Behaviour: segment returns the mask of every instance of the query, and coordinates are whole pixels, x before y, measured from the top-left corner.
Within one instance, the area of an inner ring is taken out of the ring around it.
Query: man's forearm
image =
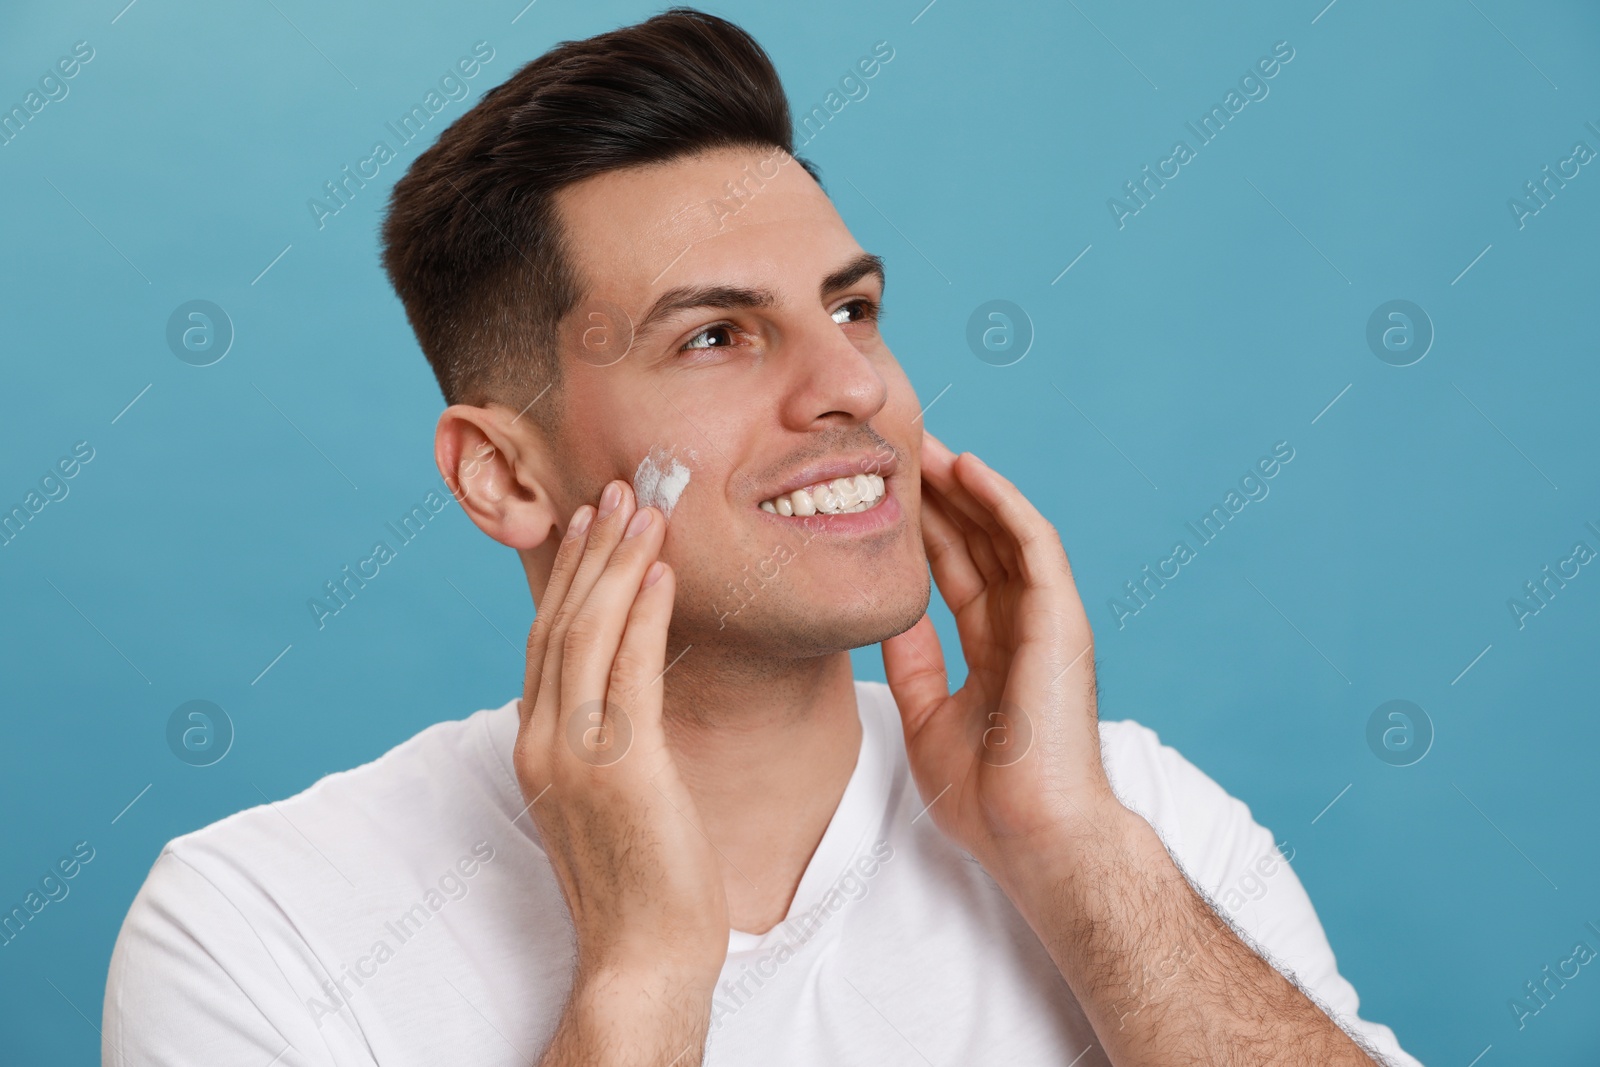
[[[1109,806],[1087,818],[1076,832],[1022,854],[998,877],[1041,939],[1084,1010],[1112,1062],[1120,1067],[1171,1067],[1190,1064],[1371,1065],[1374,1061],[1294,984],[1254,952],[1190,885],[1148,822],[1123,806]]]
[[[711,999],[709,989],[701,990],[702,983],[664,974],[650,977],[627,974],[580,974],[550,1044],[537,1063],[542,1067],[696,1067],[702,1062],[710,1020]]]

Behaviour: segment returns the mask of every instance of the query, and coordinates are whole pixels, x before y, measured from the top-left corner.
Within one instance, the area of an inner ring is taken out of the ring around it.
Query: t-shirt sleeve
[[[1421,1067],[1421,1063],[1402,1049],[1391,1027],[1359,1017],[1359,997],[1353,985],[1339,973],[1336,958],[1307,892],[1291,866],[1294,842],[1280,842],[1253,818],[1249,808],[1146,727],[1130,722],[1110,724],[1124,730],[1118,794],[1143,792],[1130,784],[1149,775],[1166,785],[1160,797],[1144,797],[1130,805],[1152,822],[1185,872],[1260,955],[1308,994],[1337,1024],[1393,1067]]]
[[[152,1065],[254,1064],[263,1067],[330,1067],[335,1062],[328,1046],[255,929],[227,897],[169,846],[156,861],[125,919],[112,954],[103,1009],[102,1062],[105,1067],[144,1067]]]

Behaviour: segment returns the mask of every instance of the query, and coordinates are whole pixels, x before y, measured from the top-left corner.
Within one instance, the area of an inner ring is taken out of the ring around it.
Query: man
[[[385,228],[385,263],[449,404],[436,429],[436,460],[474,524],[518,553],[537,604],[521,700],[430,728],[367,766],[329,776],[291,800],[243,812],[168,844],[129,914],[112,960],[103,1031],[106,1063],[315,1064],[1292,1064],[1411,1063],[1388,1028],[1361,1020],[1303,888],[1249,810],[1135,722],[1097,723],[1091,634],[1057,533],[1005,478],[924,434],[916,396],[878,331],[884,265],[854,241],[807,164],[792,157],[789,109],[767,56],[742,30],[702,13],[677,8],[642,24],[557,48],[484,96],[398,182]],[[930,570],[956,621],[968,672],[953,693],[927,609]],[[848,650],[881,641],[889,687],[852,681]],[[1207,901],[1235,894],[1231,924]]]

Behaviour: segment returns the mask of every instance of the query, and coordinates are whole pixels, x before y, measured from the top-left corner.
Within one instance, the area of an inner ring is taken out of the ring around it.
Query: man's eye
[[[732,347],[736,327],[730,323],[718,323],[703,328],[690,338],[682,347],[683,351],[705,350]],[[869,298],[861,298],[842,305],[832,313],[833,320],[841,325],[853,322],[877,321],[881,315],[881,304]]]
[[[732,346],[731,333],[733,328],[730,324],[722,323],[706,327],[691,337],[683,346],[683,350],[702,350],[714,348],[722,348]],[[722,338],[714,341],[713,338]]]
[[[873,321],[879,318],[881,307],[877,302],[866,298],[862,298],[845,303],[833,313],[834,320],[842,324],[849,322]],[[841,313],[851,313],[845,318],[840,318]]]

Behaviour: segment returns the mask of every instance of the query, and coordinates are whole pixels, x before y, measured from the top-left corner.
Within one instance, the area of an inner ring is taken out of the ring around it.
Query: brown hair
[[[382,231],[383,264],[448,403],[483,404],[492,399],[519,406],[561,380],[557,326],[583,296],[552,196],[566,185],[615,169],[664,162],[710,149],[733,146],[776,147],[794,156],[788,101],[770,57],[748,33],[724,19],[686,7],[675,7],[637,24],[578,41],[563,41],[489,91],[414,161],[392,191]],[[559,405],[542,402],[529,416],[548,428]],[[808,173],[818,179],[816,166],[797,158]]]

